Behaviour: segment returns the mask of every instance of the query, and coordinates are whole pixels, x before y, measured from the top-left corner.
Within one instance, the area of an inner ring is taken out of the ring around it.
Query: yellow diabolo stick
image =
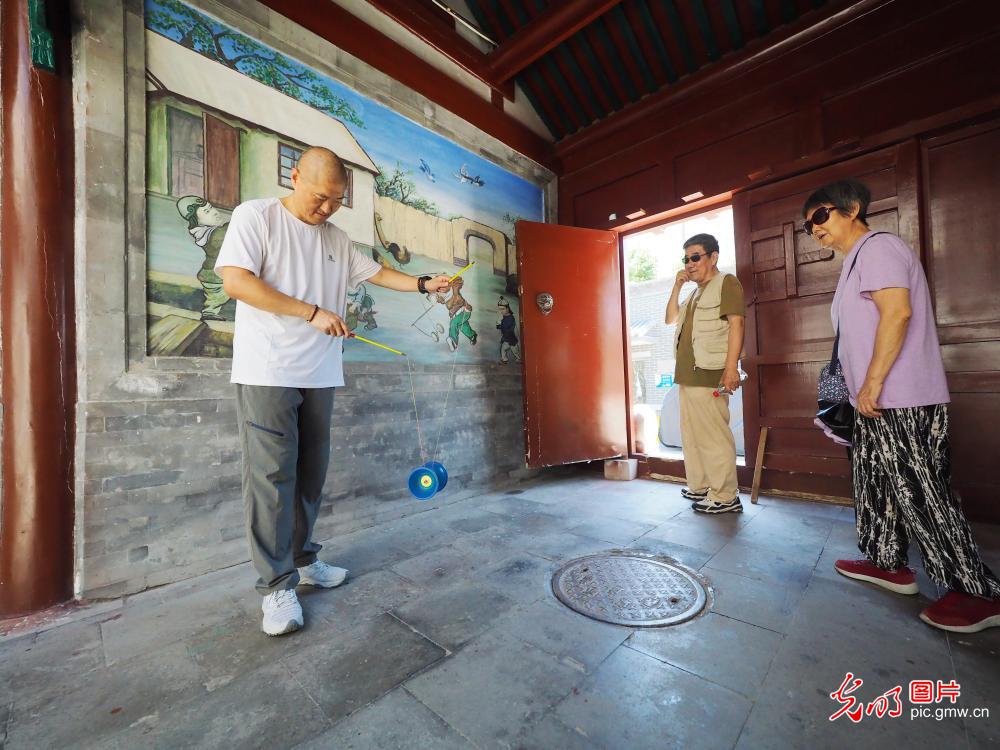
[[[476,261],[474,259],[466,266],[449,279],[449,283],[457,278],[474,265]]]
[[[350,337],[371,345],[388,351],[401,356],[406,356],[404,352],[398,350],[380,343],[352,333]]]

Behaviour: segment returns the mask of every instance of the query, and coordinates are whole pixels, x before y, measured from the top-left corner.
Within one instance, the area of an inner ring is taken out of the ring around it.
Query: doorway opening
[[[716,237],[720,245],[719,270],[724,273],[736,274],[735,242],[732,209],[729,205],[622,236],[626,286],[625,292],[629,318],[629,347],[632,377],[630,405],[637,453],[669,460],[681,460],[683,456],[681,448],[678,389],[674,382],[675,350],[674,345],[676,326],[664,323],[666,305],[677,273],[682,269],[683,242],[695,234],[707,233]],[[730,399],[730,424],[736,443],[738,464],[744,465],[745,445],[743,428],[742,387]],[[690,282],[681,290],[680,301],[687,299],[697,286]]]

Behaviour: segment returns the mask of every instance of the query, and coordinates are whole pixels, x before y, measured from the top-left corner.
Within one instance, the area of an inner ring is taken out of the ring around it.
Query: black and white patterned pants
[[[859,549],[878,567],[891,570],[905,565],[910,538],[917,540],[928,576],[940,586],[981,597],[1000,597],[1000,581],[982,561],[964,514],[950,489],[950,458],[947,405],[883,409],[881,418],[867,418],[858,413],[853,434],[852,465]]]

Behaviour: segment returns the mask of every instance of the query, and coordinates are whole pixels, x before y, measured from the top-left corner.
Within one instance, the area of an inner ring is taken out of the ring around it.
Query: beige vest
[[[724,370],[728,348],[728,337],[730,326],[728,320],[719,317],[724,279],[729,274],[719,273],[703,287],[695,291],[679,308],[679,315],[675,335],[675,354],[679,346],[681,333],[690,307],[694,308],[692,336],[695,361],[695,366],[700,369],[711,370]]]

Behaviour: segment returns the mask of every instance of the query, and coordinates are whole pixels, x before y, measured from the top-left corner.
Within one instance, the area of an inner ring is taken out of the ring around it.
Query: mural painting
[[[228,299],[213,268],[233,207],[247,199],[284,196],[290,190],[290,171],[307,146],[324,146],[336,152],[349,167],[349,185],[344,205],[330,220],[348,233],[355,247],[382,264],[414,275],[453,274],[470,265],[446,295],[395,295],[364,284],[350,291],[345,318],[350,329],[407,352],[416,362],[518,362],[516,253],[513,226],[518,219],[543,220],[542,189],[369,99],[346,86],[176,0],[146,0],[147,163],[147,352],[159,356],[231,357],[235,301]],[[346,360],[375,361],[385,358],[377,349],[346,344]]]

